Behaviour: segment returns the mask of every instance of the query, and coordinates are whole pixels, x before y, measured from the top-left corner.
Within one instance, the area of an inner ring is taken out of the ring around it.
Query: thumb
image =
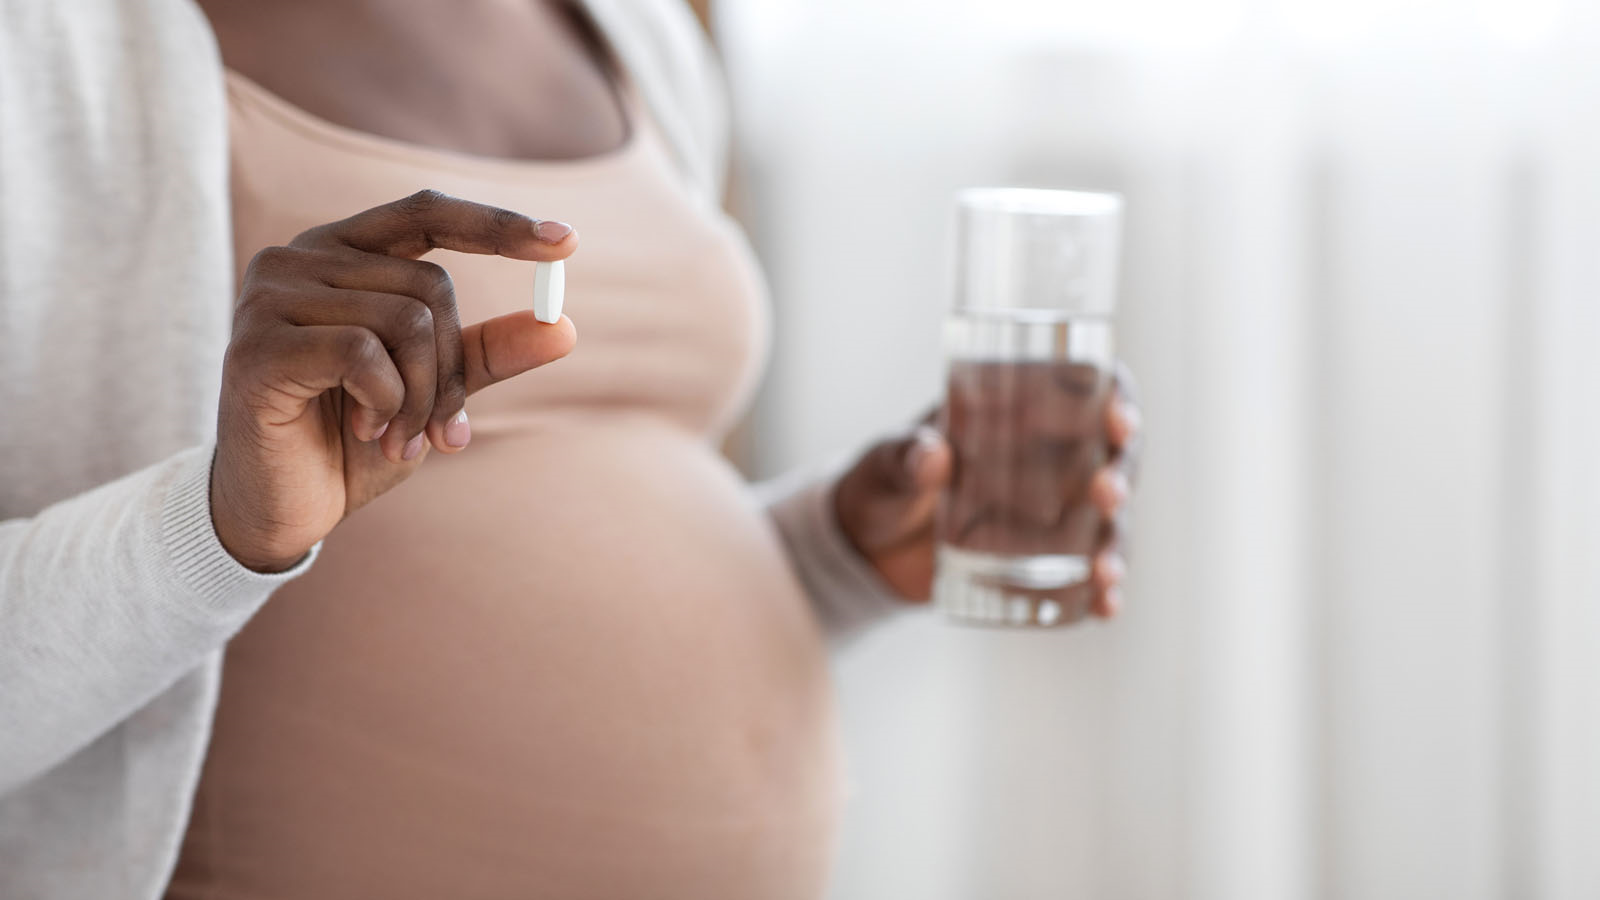
[[[576,330],[571,320],[564,315],[554,324],[541,323],[531,310],[522,310],[500,316],[463,328],[461,334],[464,364],[465,390],[470,395],[490,385],[562,358],[572,350],[576,341]]]
[[[931,530],[940,491],[949,480],[953,464],[953,453],[941,434],[932,427],[922,425],[905,438],[883,442],[872,448],[840,481],[835,501],[841,527],[859,550],[868,555],[894,548]]]

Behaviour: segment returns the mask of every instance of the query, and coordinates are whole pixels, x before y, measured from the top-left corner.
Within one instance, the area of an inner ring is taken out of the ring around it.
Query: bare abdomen
[[[373,897],[816,898],[822,892],[835,808],[835,739],[825,655],[811,615],[761,514],[748,508],[736,477],[705,445],[663,424],[613,421],[553,424],[500,437],[487,430],[459,457],[431,459],[413,481],[355,515],[329,539],[315,570],[277,595],[229,648],[213,744],[172,897],[265,900]]]

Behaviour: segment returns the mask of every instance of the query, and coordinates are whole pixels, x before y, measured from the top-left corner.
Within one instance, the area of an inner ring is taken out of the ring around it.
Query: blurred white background
[[[839,900],[1018,898],[1593,900],[1600,894],[1600,9],[1595,0],[919,0],[720,0],[717,11],[742,134],[742,201],[779,301],[776,360],[754,427],[756,465],[763,474],[833,455],[906,424],[937,397],[949,197],[958,186],[995,183],[1122,190],[1129,199],[1121,351],[1139,377],[1148,436],[1125,616],[1113,625],[1042,634],[964,630],[910,615],[851,648],[839,660],[853,789],[833,894]]]

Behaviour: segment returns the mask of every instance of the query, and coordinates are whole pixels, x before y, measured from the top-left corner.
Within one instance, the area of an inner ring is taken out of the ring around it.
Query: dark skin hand
[[[404,480],[423,462],[429,447],[448,454],[462,450],[471,438],[464,400],[481,388],[561,358],[573,348],[577,336],[569,319],[546,325],[525,310],[464,326],[459,322],[452,283],[443,267],[417,259],[435,247],[532,261],[565,259],[576,250],[577,236],[570,226],[425,191],[306,232],[284,247],[267,248],[255,256],[245,277],[224,366],[211,494],[213,521],[222,544],[241,563],[260,572],[281,571],[292,566],[349,514]]]
[[[950,482],[954,462],[950,446],[938,431],[925,423],[906,436],[873,446],[840,481],[834,492],[834,510],[847,537],[893,591],[908,602],[926,602],[931,594],[936,546],[935,517],[941,493]],[[1120,552],[1122,515],[1130,490],[1130,474],[1137,455],[1141,416],[1131,397],[1129,376],[1121,371],[1116,380],[1116,389],[1106,406],[1104,428],[1109,462],[1093,475],[1088,498],[1105,522],[1088,583],[1064,591],[1066,608],[1084,608],[1101,618],[1114,617],[1121,605],[1119,587],[1126,568]]]

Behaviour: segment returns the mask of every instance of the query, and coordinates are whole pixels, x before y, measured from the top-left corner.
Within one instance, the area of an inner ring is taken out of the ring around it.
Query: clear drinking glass
[[[1094,546],[1103,524],[1087,498],[1093,473],[1105,462],[1104,414],[1114,366],[1113,327],[1123,202],[1114,194],[1009,188],[987,188],[962,191],[957,202],[954,302],[946,325],[947,395],[939,423],[956,456],[953,479],[940,504],[934,600],[947,616],[960,622],[1020,626],[1050,626],[1074,622],[1087,612],[1088,592],[1079,586],[1088,579]]]

